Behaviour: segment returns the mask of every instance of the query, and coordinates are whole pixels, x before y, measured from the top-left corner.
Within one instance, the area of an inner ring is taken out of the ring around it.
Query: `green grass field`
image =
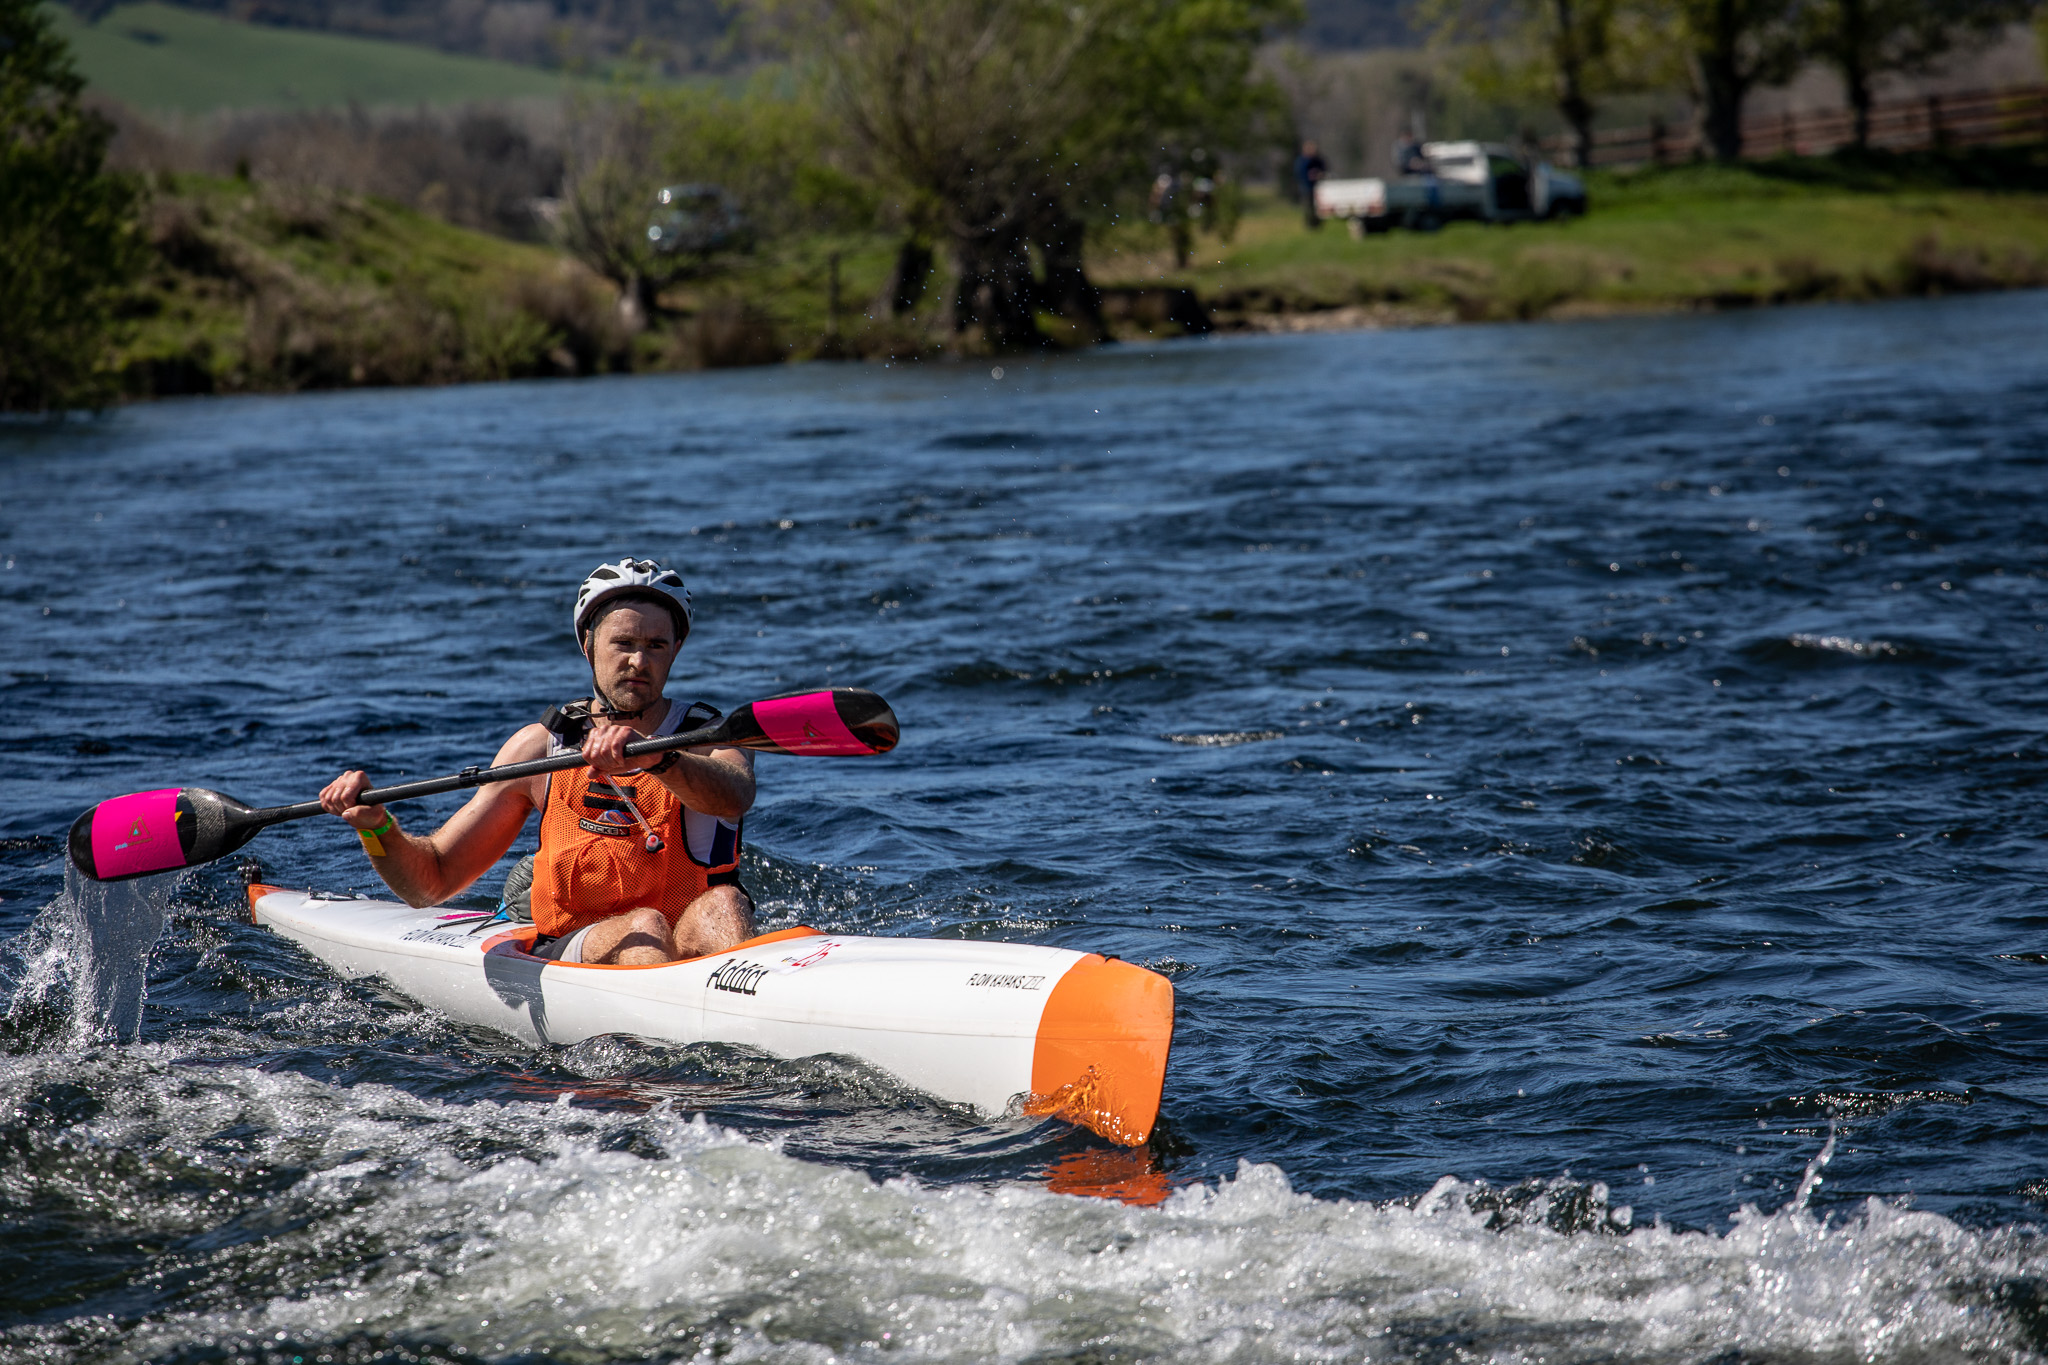
[[[440,104],[562,94],[571,85],[566,77],[537,69],[392,42],[240,23],[157,3],[122,5],[91,26],[64,7],[50,9],[92,89],[141,110],[204,113],[220,109],[259,107],[314,108],[358,103],[366,106]]]
[[[1592,213],[1580,221],[1495,227],[1460,222],[1432,235],[1401,231],[1354,240],[1340,223],[1306,231],[1297,209],[1269,196],[1256,199],[1232,243],[1199,237],[1189,269],[1175,270],[1161,243],[1136,230],[1104,237],[1090,261],[1103,284],[1163,283],[1193,287],[1225,323],[1257,326],[1542,317],[1854,298],[2048,284],[2048,148],[2036,146],[1934,158],[1810,159],[1729,167],[1694,165],[1625,176],[1597,175],[1591,180]]]

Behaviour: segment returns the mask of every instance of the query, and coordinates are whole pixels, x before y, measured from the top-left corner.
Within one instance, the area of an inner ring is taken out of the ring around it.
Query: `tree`
[[[872,189],[843,165],[844,155],[828,119],[809,90],[792,89],[788,72],[770,67],[738,90],[704,84],[668,88],[648,96],[648,106],[659,123],[656,156],[669,179],[714,184],[729,192],[745,210],[756,238],[765,241],[807,233],[863,230],[873,225],[878,209]]]
[[[1672,0],[1672,15],[1689,52],[1693,79],[1700,106],[1702,138],[1718,160],[1732,161],[1740,158],[1742,105],[1755,86],[1781,83],[1797,71],[1802,59],[1793,0]]]
[[[1854,145],[1860,149],[1868,147],[1873,78],[1885,72],[1921,72],[1960,45],[1994,35],[2008,25],[2025,19],[2036,7],[2034,0],[1809,0],[1800,17],[1806,51],[1835,67],[1841,76],[1854,121]]]
[[[815,103],[788,93],[786,73],[769,71],[737,91],[705,85],[662,88],[627,85],[578,109],[556,231],[563,247],[620,287],[620,312],[636,331],[648,321],[660,292],[672,283],[713,273],[731,253],[794,233],[866,226],[876,215],[868,188],[834,164],[830,134]],[[656,231],[679,218],[693,219],[695,230],[682,236]]]
[[[796,55],[851,138],[863,169],[886,189],[911,240],[945,242],[959,271],[952,318],[957,331],[975,327],[997,349],[1042,345],[1034,314],[1040,309],[1086,318],[1101,336],[1099,305],[1081,264],[1086,225],[1143,210],[1156,159],[1178,147],[1221,153],[1248,142],[1260,113],[1278,105],[1270,89],[1251,75],[1255,47],[1268,25],[1293,13],[1290,0],[762,0],[768,16],[795,38]],[[1033,248],[1045,265],[1043,281],[1033,272]]]
[[[643,97],[631,92],[579,101],[572,119],[561,201],[551,224],[562,248],[619,287],[619,318],[634,333],[646,326],[661,288],[708,265],[707,253],[664,253],[647,234],[663,178],[653,156],[658,129]]]
[[[78,104],[83,81],[37,0],[0,0],[0,408],[38,410],[104,402],[112,386],[102,368],[118,298],[140,269],[145,253],[135,221],[140,191],[132,180],[103,169],[113,125]]]
[[[1436,44],[1461,50],[1464,79],[1480,96],[1512,103],[1534,98],[1553,104],[1573,131],[1576,163],[1582,167],[1592,165],[1593,123],[1599,98],[1649,88],[1658,74],[1656,26],[1640,7],[1617,0],[1423,0],[1417,12]]]
[[[1086,221],[1109,224],[1147,208],[1159,172],[1173,173],[1194,195],[1187,207],[1203,200],[1199,219],[1206,229],[1228,238],[1241,214],[1241,191],[1227,174],[1227,159],[1248,149],[1295,145],[1291,115],[1279,87],[1268,77],[1252,74],[1258,48],[1274,29],[1301,17],[1292,0],[1132,0],[1115,6],[1086,74],[1089,119],[1067,151],[1075,170],[1068,207]]]

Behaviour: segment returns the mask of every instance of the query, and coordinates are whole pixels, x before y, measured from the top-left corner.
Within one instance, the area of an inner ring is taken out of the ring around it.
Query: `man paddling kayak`
[[[380,879],[415,908],[440,903],[468,888],[510,849],[530,813],[540,811],[540,848],[534,859],[531,909],[541,936],[533,951],[566,962],[647,966],[722,951],[754,935],[752,902],[736,878],[742,819],[756,797],[751,755],[741,747],[670,750],[644,769],[622,754],[626,743],[708,724],[720,713],[703,703],[685,707],[663,696],[668,674],[692,623],[691,600],[680,576],[652,561],[626,559],[596,568],[578,592],[573,615],[574,634],[592,670],[593,698],[558,708],[512,735],[493,760],[494,766],[580,749],[586,767],[485,786],[434,834],[423,838],[404,833],[385,807],[355,804],[372,783],[364,771],[344,772],[322,791],[319,804],[355,828]]]

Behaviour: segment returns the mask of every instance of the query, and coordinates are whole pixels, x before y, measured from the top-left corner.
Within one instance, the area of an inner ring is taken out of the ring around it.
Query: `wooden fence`
[[[2048,85],[1962,92],[1875,103],[1871,112],[1870,144],[1880,149],[1903,150],[2048,140]],[[1821,155],[1852,143],[1854,118],[1847,108],[1744,119],[1742,127],[1742,156]],[[1592,165],[1662,164],[1692,159],[1702,147],[1693,127],[1668,128],[1659,121],[1643,127],[1595,131]],[[1547,154],[1565,164],[1571,160],[1573,144],[1569,135],[1545,140]]]

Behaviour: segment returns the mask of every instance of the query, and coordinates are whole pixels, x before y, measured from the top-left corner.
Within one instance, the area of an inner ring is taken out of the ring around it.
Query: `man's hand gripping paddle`
[[[225,794],[198,788],[170,788],[113,798],[83,813],[71,827],[68,842],[71,861],[87,876],[100,881],[115,881],[205,864],[234,852],[268,826],[324,813],[317,800],[257,810]],[[799,755],[840,756],[881,754],[896,746],[900,726],[883,698],[865,689],[837,688],[761,700],[739,707],[716,724],[685,733],[627,743],[623,753],[636,757],[684,747],[723,746]],[[580,752],[489,768],[470,767],[455,775],[365,791],[358,800],[365,806],[405,800],[582,766]]]

